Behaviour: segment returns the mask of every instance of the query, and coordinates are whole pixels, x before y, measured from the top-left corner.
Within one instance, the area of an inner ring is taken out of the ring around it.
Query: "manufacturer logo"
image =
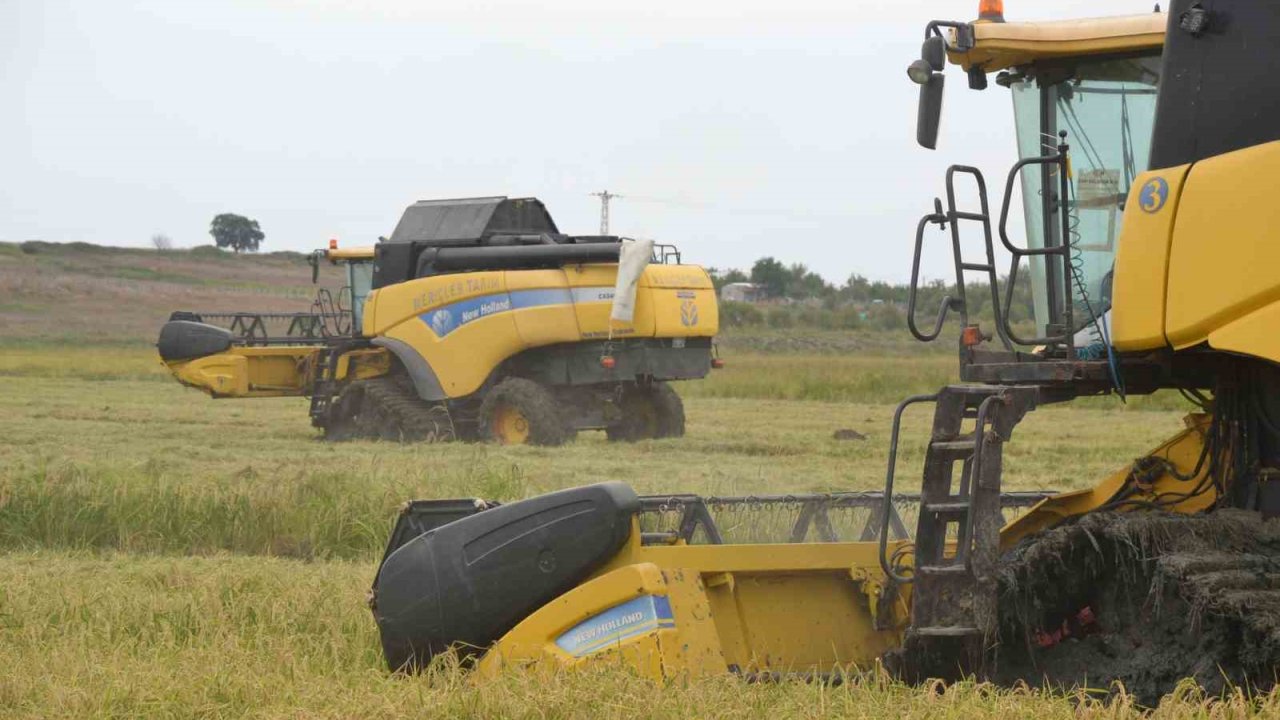
[[[429,324],[438,336],[444,336],[454,329],[455,325],[452,314],[448,309],[440,309],[431,314],[429,320]]]
[[[1161,210],[1167,201],[1169,190],[1167,181],[1157,176],[1144,184],[1139,196],[1139,204],[1142,210],[1149,214],[1153,214]]]
[[[694,300],[683,300],[680,308],[681,318],[681,323],[686,327],[692,327],[697,325],[699,319],[698,308]]]

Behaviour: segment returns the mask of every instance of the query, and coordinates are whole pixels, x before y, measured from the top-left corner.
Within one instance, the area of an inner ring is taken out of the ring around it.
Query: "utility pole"
[[[601,213],[600,234],[606,237],[609,233],[609,205],[611,200],[621,198],[621,195],[611,193],[606,190],[590,194],[601,199]]]

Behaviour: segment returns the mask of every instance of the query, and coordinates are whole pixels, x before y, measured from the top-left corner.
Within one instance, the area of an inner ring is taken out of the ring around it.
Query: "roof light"
[[[993,22],[1004,22],[1004,5],[1003,0],[979,0],[979,19],[984,21]]]
[[[331,238],[329,241],[329,250],[336,250],[338,247],[338,240],[335,238]]]

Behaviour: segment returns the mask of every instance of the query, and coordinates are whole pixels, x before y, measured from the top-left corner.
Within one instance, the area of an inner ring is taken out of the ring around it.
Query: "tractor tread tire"
[[[351,382],[338,397],[335,411],[346,416],[331,424],[325,438],[334,440],[355,439],[380,439],[404,442],[447,442],[455,439],[454,428],[447,408],[442,404],[429,403],[418,397],[411,383],[402,378],[387,376]]]
[[[644,439],[683,437],[685,433],[685,414],[681,398],[668,383],[659,381],[646,387],[637,385],[626,388],[620,405],[624,416],[620,421],[606,428],[606,435],[610,441],[631,442]],[[629,420],[627,406],[634,403],[649,403],[656,417],[656,428],[651,432],[646,428],[640,427],[634,419]]]
[[[478,435],[483,442],[499,442],[493,431],[493,415],[500,403],[507,403],[519,410],[529,424],[528,444],[543,446],[560,446],[572,439],[577,434],[564,420],[559,403],[549,389],[534,381],[517,377],[508,377],[497,384],[483,397],[478,414]]]

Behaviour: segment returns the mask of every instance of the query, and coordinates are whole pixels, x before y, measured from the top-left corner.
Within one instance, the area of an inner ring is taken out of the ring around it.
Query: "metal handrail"
[[[937,401],[940,395],[936,394],[911,396],[901,402],[895,410],[892,426],[883,503],[881,509],[881,527],[886,527],[893,509],[893,492],[901,419],[906,408],[914,404]],[[879,536],[878,554],[881,567],[887,578],[898,583],[911,583],[913,578],[897,574],[890,564],[887,552],[888,534],[883,532]]]
[[[1074,357],[1073,331],[1074,327],[1071,298],[1072,282],[1070,264],[1070,239],[1069,220],[1065,205],[1069,189],[1067,171],[1069,147],[1064,140],[1053,153],[1041,157],[1020,159],[1009,171],[1002,203],[999,231],[1001,242],[1012,257],[1009,277],[1002,314],[1005,319],[1005,330],[1012,341],[1022,345],[1066,345],[1069,357]],[[1031,165],[1057,165],[1059,180],[1059,203],[1062,227],[1061,244],[1042,248],[1020,248],[1009,240],[1007,228],[1013,188],[1022,170]],[[1011,307],[1020,265],[1024,257],[1062,257],[1063,292],[1061,318],[1056,311],[1057,298],[1049,295],[1050,327],[1057,319],[1063,330],[1062,335],[1047,333],[1042,337],[1024,338],[1017,335],[1007,321]]]
[[[931,342],[939,336],[950,312],[958,312],[962,326],[969,326],[969,320],[965,273],[972,271],[985,273],[991,294],[992,310],[995,316],[996,332],[1003,346],[1008,350],[1014,349],[1007,328],[1007,313],[1002,316],[988,196],[984,177],[978,169],[970,166],[954,165],[948,168],[946,177],[947,209],[944,213],[940,199],[935,199],[935,212],[920,218],[917,228],[908,298],[907,319],[908,329],[915,338],[923,342]],[[917,327],[915,310],[919,288],[919,276],[925,226],[935,223],[945,230],[947,223],[951,223],[952,256],[957,297],[946,295],[940,304],[933,331],[923,332]],[[969,263],[964,261],[961,245],[959,221],[968,220],[982,223],[985,258],[984,263]],[[976,183],[980,212],[965,212],[956,209],[955,179],[957,175],[970,175]]]

